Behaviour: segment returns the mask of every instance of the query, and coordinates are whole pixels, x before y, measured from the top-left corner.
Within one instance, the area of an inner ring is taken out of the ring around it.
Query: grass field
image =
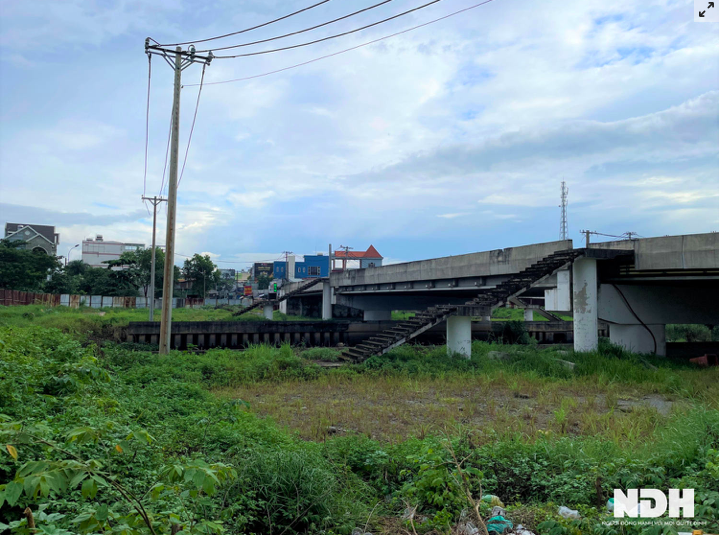
[[[99,335],[143,311],[97,311],[0,307],[0,443],[7,445],[0,460],[0,531],[29,533],[22,511],[30,506],[43,533],[171,533],[173,523],[192,533],[344,533],[359,529],[373,533],[460,533],[474,502],[483,518],[490,516],[490,505],[478,501],[484,494],[496,494],[507,506],[507,518],[543,535],[655,535],[675,532],[672,527],[606,526],[605,503],[615,488],[695,488],[697,522],[709,533],[718,531],[718,369],[702,369],[657,358],[630,354],[604,342],[598,352],[587,353],[473,342],[472,359],[448,358],[444,347],[404,346],[362,364],[328,368],[317,363],[337,361],[338,349],[254,346],[243,352],[219,349],[200,354],[173,352],[166,358],[150,352],[144,346],[103,341]],[[580,511],[581,520],[563,519],[556,512],[561,504]],[[191,318],[227,313],[221,310],[180,310]]]

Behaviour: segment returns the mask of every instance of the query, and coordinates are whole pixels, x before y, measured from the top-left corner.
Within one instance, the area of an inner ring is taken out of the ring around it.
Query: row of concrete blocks
[[[152,299],[143,297],[94,296],[61,294],[60,299],[60,305],[75,308],[81,306],[85,306],[93,308],[149,308]],[[195,299],[174,298],[172,301],[172,308],[198,308],[206,306],[234,305],[238,306],[247,304],[245,299],[221,299],[215,298]],[[162,299],[154,299],[154,308],[159,310],[162,306]]]
[[[265,344],[278,346],[285,343],[297,346],[314,347],[329,347],[336,346],[341,343],[348,345],[350,335],[346,332],[340,331],[338,332],[298,332],[278,333],[229,333],[225,334],[209,333],[185,333],[173,334],[170,346],[174,349],[187,349],[189,344],[202,349],[217,347],[224,347],[234,349],[245,347],[255,344]],[[157,334],[130,334],[127,341],[157,345],[159,338]]]

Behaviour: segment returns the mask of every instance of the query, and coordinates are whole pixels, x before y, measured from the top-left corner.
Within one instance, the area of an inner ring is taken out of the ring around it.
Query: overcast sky
[[[273,260],[283,251],[326,251],[329,243],[364,250],[372,243],[390,262],[420,259],[558,239],[560,181],[569,183],[569,234],[579,246],[584,227],[613,235],[632,230],[643,236],[706,232],[718,229],[718,25],[693,22],[693,1],[653,0],[543,0],[494,0],[485,6],[381,42],[267,77],[203,87],[194,135],[179,192],[177,250],[181,254],[210,253],[221,267],[244,267],[231,261]],[[145,117],[148,65],[143,42],[147,35],[162,43],[200,39],[241,29],[310,5],[314,0],[287,1],[77,0],[1,0],[0,9],[0,221],[55,225],[61,236],[60,255],[87,236],[103,234],[105,239],[150,243],[152,221],[139,196],[159,194],[167,139],[172,93],[172,70],[158,56],[153,58],[148,177],[143,187]],[[371,29],[296,50],[232,60],[216,60],[206,69],[206,83],[260,74],[345,49],[462,9],[479,0],[444,0],[425,9]],[[368,6],[378,0],[335,0],[279,23],[218,42],[227,45],[288,33]],[[394,0],[376,9],[316,31],[240,51],[265,50],[339,33],[418,6],[426,0]],[[184,154],[197,94],[197,86],[182,89],[180,152]],[[182,72],[185,85],[198,83],[202,66],[194,65]],[[164,244],[164,208],[159,225],[159,243]]]

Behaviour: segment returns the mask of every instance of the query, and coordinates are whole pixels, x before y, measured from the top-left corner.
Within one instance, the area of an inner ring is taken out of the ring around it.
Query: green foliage
[[[671,324],[666,326],[666,338],[668,342],[703,342],[718,341],[718,329],[716,325],[712,328],[704,325],[694,324]]]
[[[193,534],[248,533],[350,533],[373,517],[399,517],[406,507],[417,508],[417,529],[447,531],[487,492],[499,496],[508,506],[508,518],[539,533],[612,535],[618,532],[601,524],[607,513],[598,504],[598,487],[604,502],[615,488],[695,488],[697,520],[707,521],[705,531],[718,532],[718,404],[699,377],[707,372],[626,352],[605,342],[597,352],[558,354],[555,350],[474,342],[471,359],[448,358],[444,347],[403,346],[363,364],[335,370],[322,369],[309,361],[332,358],[334,348],[313,348],[298,353],[291,347],[254,346],[245,351],[211,350],[199,355],[176,351],[161,357],[138,345],[106,343],[100,348],[89,342],[88,330],[99,332],[121,323],[137,311],[110,311],[103,317],[80,310],[0,307],[0,530],[30,534],[23,510],[30,506],[39,531],[49,534],[166,534],[176,525]],[[396,384],[413,385],[421,378],[455,378],[458,385],[487,381],[488,401],[499,381],[524,381],[537,387],[559,383],[579,389],[592,383],[641,385],[685,399],[673,416],[656,420],[649,435],[577,435],[561,427],[573,410],[573,398],[559,400],[549,418],[558,432],[542,432],[533,437],[482,427],[449,427],[448,435],[383,442],[353,432],[318,443],[306,442],[254,413],[263,409],[254,396],[243,402],[249,385],[281,391],[285,382],[305,381],[321,390],[330,380],[349,381],[361,374],[380,379],[398,377]],[[558,504],[581,510],[582,520],[565,520],[556,513]],[[490,350],[507,353],[504,361],[488,358]],[[576,363],[572,371],[557,363],[557,357]],[[655,532],[627,529],[625,535],[650,535]],[[223,311],[181,311],[177,314],[215,314]],[[478,510],[487,519],[490,507],[482,502]],[[78,337],[45,326],[61,326]]]
[[[499,343],[510,344],[523,344],[525,345],[533,343],[534,339],[530,337],[525,328],[524,322],[520,321],[510,320],[511,321],[496,322],[492,323],[492,340]]]
[[[33,292],[40,291],[48,275],[59,269],[61,265],[56,258],[45,253],[25,249],[25,242],[2,239],[0,243],[0,288]]]
[[[264,274],[262,274],[257,277],[258,290],[265,290],[269,289],[269,287],[271,279],[268,275]]]
[[[220,273],[216,266],[208,255],[194,254],[192,258],[185,260],[182,270],[183,277],[187,280],[192,281],[192,289],[190,293],[199,296],[204,297],[209,289],[215,289],[221,278]]]
[[[323,347],[314,347],[301,352],[299,356],[304,359],[332,362],[336,362],[340,360],[341,351],[336,349]]]
[[[120,258],[106,262],[108,268],[97,268],[91,267],[78,260],[71,262],[61,270],[55,272],[50,280],[45,283],[43,290],[48,293],[115,296],[136,296],[141,288],[144,295],[148,294],[151,277],[151,249],[122,252]],[[156,297],[161,295],[164,272],[164,251],[158,248],[156,252]],[[179,275],[179,269],[175,266],[175,281]],[[123,269],[110,269],[115,267]]]

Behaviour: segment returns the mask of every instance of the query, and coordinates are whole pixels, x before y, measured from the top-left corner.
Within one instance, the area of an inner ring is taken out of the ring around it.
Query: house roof
[[[348,251],[342,250],[334,252],[334,256],[340,258],[358,259],[362,258],[383,259],[382,255],[375,249],[373,245],[369,245],[371,246],[365,251]]]
[[[8,237],[9,235],[14,233],[21,228],[29,227],[37,233],[47,239],[50,243],[54,244],[56,235],[54,226],[44,225],[10,223],[6,223],[5,228],[5,236]]]

